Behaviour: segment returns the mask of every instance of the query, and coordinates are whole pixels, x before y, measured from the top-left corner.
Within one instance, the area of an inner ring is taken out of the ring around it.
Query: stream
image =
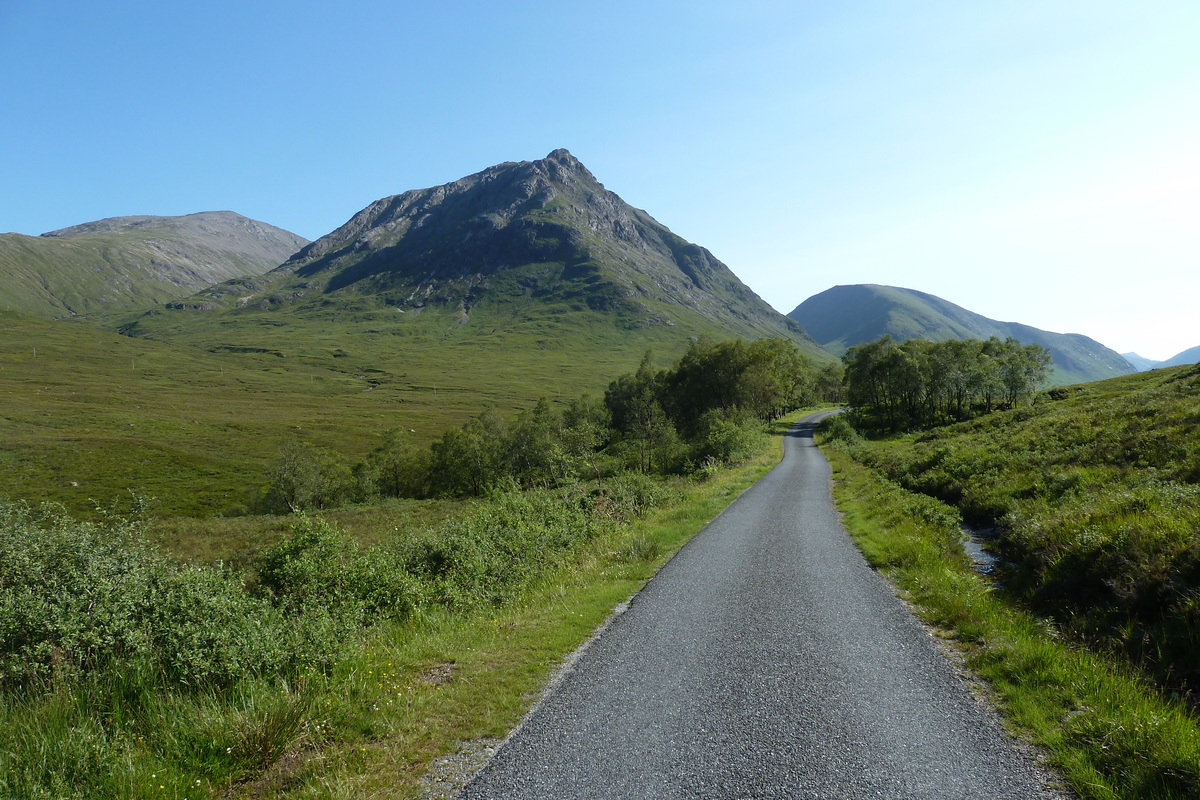
[[[988,546],[996,537],[996,528],[975,528],[964,523],[960,525],[963,536],[962,544],[964,551],[972,561],[975,570],[983,575],[991,576],[996,572],[1001,562],[1000,558],[988,550]]]

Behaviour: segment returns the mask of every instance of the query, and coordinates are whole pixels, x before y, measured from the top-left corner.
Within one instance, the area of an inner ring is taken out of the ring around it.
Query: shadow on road
[[[812,439],[816,427],[820,425],[823,421],[834,415],[843,413],[845,409],[836,409],[826,413],[822,414],[819,419],[812,421],[802,421],[797,423],[786,432],[785,436],[793,438],[808,439]]]

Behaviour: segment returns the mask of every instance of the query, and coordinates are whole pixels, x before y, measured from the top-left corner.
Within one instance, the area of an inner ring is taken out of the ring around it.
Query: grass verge
[[[1164,696],[1127,666],[1060,640],[1053,626],[1008,602],[1003,591],[971,570],[959,544],[958,510],[926,496],[909,492],[857,462],[834,441],[823,445],[834,469],[836,501],[850,533],[871,563],[897,586],[919,615],[963,653],[967,666],[990,685],[990,694],[1014,733],[1043,747],[1054,765],[1082,798],[1166,800],[1200,797],[1200,719],[1181,702]]]

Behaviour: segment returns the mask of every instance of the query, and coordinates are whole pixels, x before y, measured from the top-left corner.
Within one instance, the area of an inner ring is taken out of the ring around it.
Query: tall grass
[[[1007,586],[1037,612],[1053,618],[1061,631],[1077,642],[1125,655],[1171,690],[1194,693],[1200,685],[1200,444],[1200,369],[1184,367],[1045,393],[1035,406],[915,436],[858,445],[856,454],[907,488],[953,503],[971,520],[997,527],[996,546],[1009,563]]]

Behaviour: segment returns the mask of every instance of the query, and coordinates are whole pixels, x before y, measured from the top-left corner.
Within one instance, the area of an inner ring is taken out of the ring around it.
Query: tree
[[[506,443],[506,426],[495,410],[489,408],[460,427],[447,430],[431,447],[431,482],[435,494],[464,496],[481,494],[505,474],[503,449]]]
[[[416,444],[414,435],[405,429],[395,428],[384,433],[384,443],[369,453],[365,461],[354,468],[363,494],[368,496],[376,494],[386,497],[406,497],[417,498],[427,496],[430,490],[430,463],[429,450]]]
[[[1013,406],[1021,399],[1030,396],[1040,388],[1048,375],[1052,361],[1050,353],[1046,348],[1035,344],[1022,347],[1016,339],[1010,337],[1005,343],[1004,351],[999,360],[1000,381],[1003,388],[1005,405]]]
[[[814,379],[814,392],[817,399],[823,402],[832,403],[846,403],[846,394],[844,382],[845,372],[845,366],[837,361],[825,365],[818,370]]]
[[[601,487],[601,475],[597,459],[598,452],[611,438],[610,416],[608,410],[602,402],[585,393],[569,403],[563,414],[563,445],[565,452],[577,471],[581,471],[583,465],[587,467],[589,477],[594,476],[597,483],[597,489]]]
[[[520,414],[509,432],[505,449],[508,473],[523,486],[544,485],[558,485],[574,478],[570,462],[563,445],[563,420],[546,398],[541,398],[534,407]]]
[[[260,503],[267,512],[282,513],[334,507],[344,501],[351,493],[353,481],[349,465],[338,453],[303,442],[290,440],[280,448],[279,458],[268,470],[269,485]]]
[[[850,348],[844,357],[847,398],[861,419],[889,429],[937,424],[948,419],[964,419],[974,409],[991,412],[999,401],[1010,406],[1033,393],[1045,381],[1050,365],[1049,351],[1037,345],[1022,346],[1015,339],[955,340],[936,342],[920,339],[912,339],[898,345],[887,335],[877,340]]]

